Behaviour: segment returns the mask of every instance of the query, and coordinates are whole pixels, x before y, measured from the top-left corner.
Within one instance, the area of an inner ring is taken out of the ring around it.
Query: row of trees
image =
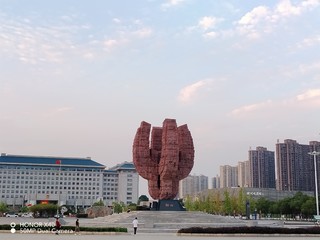
[[[261,217],[271,216],[276,217],[284,216],[287,218],[292,218],[298,216],[302,218],[312,218],[316,211],[315,202],[315,198],[304,194],[300,192],[296,193],[293,197],[289,197],[276,201],[271,201],[263,197],[255,200],[252,196],[247,197],[241,189],[237,195],[231,195],[227,190],[222,195],[218,193],[205,196],[191,197],[187,197],[184,202],[186,209],[190,211],[202,211],[214,214],[227,215],[246,215],[246,207],[249,202],[250,214],[259,213]]]

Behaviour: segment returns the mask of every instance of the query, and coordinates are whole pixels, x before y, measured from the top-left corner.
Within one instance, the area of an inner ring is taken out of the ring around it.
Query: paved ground
[[[248,224],[247,221],[231,217],[227,217],[208,214],[200,212],[166,212],[149,211],[133,212],[135,211],[128,213],[115,214],[108,216],[91,219],[83,218],[80,219],[80,226],[109,227],[124,227],[131,231],[132,231],[132,220],[137,216],[139,223],[139,231],[145,233],[176,233],[179,229],[194,226],[208,227],[217,226],[244,226]],[[54,224],[55,218],[49,218],[43,219],[37,218],[0,218],[0,224],[9,224],[13,222],[17,225],[32,222],[37,222],[42,225],[49,224]],[[63,226],[74,226],[76,219],[67,217],[60,220]]]
[[[186,239],[197,239],[201,236],[177,236],[176,232],[180,229],[195,226],[207,227],[228,226],[246,226],[251,225],[279,227],[284,226],[283,221],[275,220],[243,220],[237,218],[213,215],[199,212],[167,212],[146,211],[136,212],[114,214],[109,216],[90,219],[80,218],[80,226],[113,227],[126,227],[129,233],[116,234],[104,233],[101,235],[94,234],[95,240],[104,239],[112,239],[121,240],[138,238],[142,240],[146,239],[159,240]],[[50,232],[47,233],[43,232],[33,231],[33,233],[16,231],[14,234],[7,231],[0,233],[0,239],[8,240],[12,239],[23,240],[31,240],[70,239],[92,239],[94,233],[88,233],[82,232],[80,236],[74,234],[74,232],[65,232],[57,236]],[[54,218],[38,219],[40,218],[10,218],[0,217],[0,224],[12,224],[12,229],[15,225],[24,224],[54,224]],[[67,217],[60,220],[63,226],[75,226],[75,218]],[[132,221],[136,216],[139,221],[138,235],[133,236]],[[295,225],[284,225],[288,227],[299,226],[298,221]],[[222,238],[215,236],[214,239],[222,239]],[[224,240],[228,240],[228,237],[223,237]],[[313,222],[308,225],[314,225]],[[264,237],[265,240],[268,238]]]
[[[4,240],[65,240],[92,240],[94,237],[94,240],[133,240],[135,239],[144,240],[198,240],[202,239],[202,240],[206,239],[225,240],[231,240],[240,239],[242,240],[262,238],[264,240],[286,240],[301,239],[301,236],[292,236],[288,237],[278,236],[270,236],[272,237],[264,236],[235,236],[237,237],[231,236],[186,236],[178,236],[174,234],[157,233],[155,234],[149,233],[145,233],[134,235],[71,235],[66,234],[62,235],[46,234],[18,234],[0,233],[0,238]],[[307,237],[311,240],[315,239],[319,239],[319,237]]]

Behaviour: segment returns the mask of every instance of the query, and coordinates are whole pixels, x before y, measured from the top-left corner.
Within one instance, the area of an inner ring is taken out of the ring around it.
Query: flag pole
[[[57,217],[59,217],[59,213],[60,197],[60,183],[61,167],[61,160],[58,160],[55,162],[59,164],[58,173],[58,197],[57,210],[57,214],[56,212]]]

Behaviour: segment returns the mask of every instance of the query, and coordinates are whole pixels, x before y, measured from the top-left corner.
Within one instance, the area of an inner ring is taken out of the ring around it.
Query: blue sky
[[[54,1],[32,0],[0,0],[0,150],[9,154],[82,157],[89,157],[110,167],[120,162],[132,160],[132,143],[137,128],[143,120],[160,127],[165,118],[175,118],[178,125],[187,124],[193,136],[195,147],[195,163],[192,173],[213,176],[219,173],[219,165],[236,165],[238,161],[247,160],[249,147],[263,146],[274,152],[277,139],[295,139],[303,145],[312,140],[319,140],[320,94],[320,0],[292,1],[288,0],[272,1],[184,0],[104,1],[58,0]]]

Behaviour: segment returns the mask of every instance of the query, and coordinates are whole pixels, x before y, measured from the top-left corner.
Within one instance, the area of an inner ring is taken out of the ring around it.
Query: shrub
[[[127,228],[117,227],[80,227],[80,231],[95,232],[128,232]],[[8,224],[2,224],[4,225],[0,225],[0,230],[11,230],[11,226]],[[61,230],[73,230],[74,232],[75,227],[73,226],[62,226]],[[41,229],[46,230],[54,228],[55,227],[37,227],[37,229]],[[20,226],[18,223],[15,227],[16,230],[20,230]]]
[[[245,227],[216,227],[218,228],[211,227],[207,228],[197,227],[186,228],[178,230],[178,233],[190,233],[197,234],[195,233],[204,234],[320,234],[320,228],[316,226],[317,227],[295,228],[291,228],[269,227],[249,227],[243,226]]]

